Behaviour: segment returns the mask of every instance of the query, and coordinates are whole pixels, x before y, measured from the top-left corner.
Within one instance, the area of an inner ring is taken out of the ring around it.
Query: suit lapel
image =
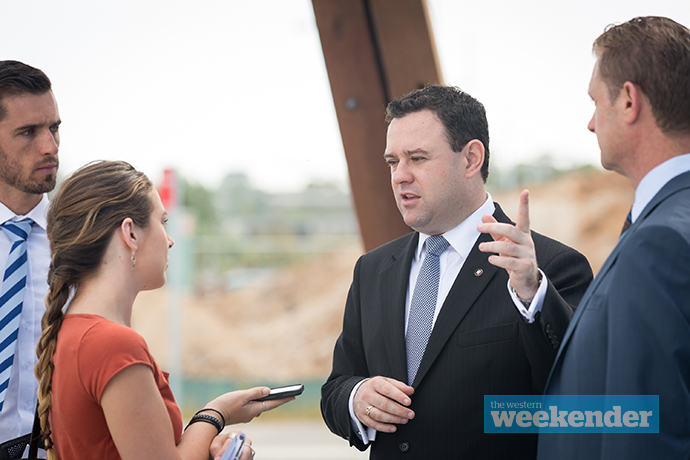
[[[565,347],[573,331],[587,306],[589,300],[592,294],[597,288],[604,277],[612,267],[625,244],[627,239],[636,232],[641,224],[652,212],[658,205],[670,196],[686,188],[690,188],[690,171],[677,176],[666,184],[652,199],[643,210],[640,215],[620,239],[618,243],[585,293],[564,337],[562,345],[556,358],[556,362]]]
[[[380,284],[382,304],[381,308],[384,342],[391,370],[391,377],[403,382],[407,382],[407,372],[405,338],[405,310],[407,290],[411,264],[418,242],[419,234],[416,232],[410,236],[408,243],[392,256],[391,264],[380,272]]]
[[[546,387],[547,389],[555,369],[571,338],[577,325],[588,305],[590,299],[592,295],[596,290],[607,273],[613,266],[625,244],[627,239],[636,232],[641,224],[652,212],[658,205],[670,196],[686,188],[690,188],[690,172],[686,172],[676,177],[667,183],[652,199],[643,210],[640,215],[620,239],[618,243],[588,288],[575,313],[564,336],[563,340],[556,357]]]
[[[617,259],[622,247],[624,246],[624,241],[625,237],[629,236],[632,230],[631,226],[624,236],[623,236],[607,259],[595,278],[590,285],[583,296],[567,329],[557,354],[554,362],[558,362],[559,358],[569,341],[577,324],[582,316],[587,307],[589,300],[605,276],[611,268]]]
[[[641,219],[638,219],[621,237],[611,253],[584,294],[566,330],[561,345],[558,350],[545,387],[547,389],[561,356],[567,347],[576,327],[587,308],[591,297],[607,274],[613,266],[625,244],[625,240],[635,231]]]
[[[421,363],[412,386],[417,387],[428,371],[462,320],[498,270],[499,269],[488,262],[488,254],[479,251],[478,247],[479,243],[493,240],[489,234],[480,234],[462,267],[445,301],[436,321]],[[512,223],[497,204],[494,216],[499,222]],[[481,273],[478,277],[475,273]]]

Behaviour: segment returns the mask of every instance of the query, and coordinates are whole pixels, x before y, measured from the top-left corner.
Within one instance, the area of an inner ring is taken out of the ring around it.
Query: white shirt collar
[[[46,194],[43,194],[41,201],[28,213],[24,216],[19,216],[17,215],[1,202],[0,203],[0,224],[10,220],[18,221],[26,217],[30,218],[40,227],[45,231],[47,224],[47,218],[46,218],[49,202]]]
[[[635,192],[635,198],[631,213],[631,219],[633,223],[640,215],[646,206],[661,189],[664,185],[677,176],[690,170],[690,153],[674,157],[662,163],[654,168],[645,175],[638,185]]]
[[[477,230],[477,226],[482,223],[481,217],[486,214],[493,215],[495,208],[491,195],[486,191],[487,198],[482,206],[481,206],[472,214],[457,226],[443,234],[443,235],[453,249],[465,259],[467,258],[479,234]],[[420,233],[418,244],[415,254],[415,259],[419,260],[426,240],[430,235]]]

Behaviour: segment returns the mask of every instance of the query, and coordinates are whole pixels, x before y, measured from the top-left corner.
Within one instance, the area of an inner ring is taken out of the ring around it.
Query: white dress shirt
[[[456,227],[442,235],[450,244],[449,248],[440,255],[440,280],[434,319],[434,324],[447,297],[464,263],[480,235],[476,227],[482,223],[482,215],[493,215],[495,208],[491,195],[487,192],[487,198],[483,205]],[[426,248],[425,243],[429,236],[420,232],[418,244],[411,266],[406,299],[405,330],[407,331],[407,325],[412,296],[420,270],[426,256]],[[522,303],[512,291],[508,282],[507,288],[515,305],[527,322],[533,322],[536,313],[541,310],[548,283],[544,274],[540,271],[542,281],[536,294],[528,308]],[[349,410],[352,421],[364,443],[375,440],[376,430],[368,427],[364,427],[354,413],[354,395],[361,384],[368,379],[364,379],[353,388],[349,400]]]
[[[25,216],[17,216],[0,202],[0,224],[10,220],[16,221],[28,217],[35,222],[27,241],[27,251],[28,261],[27,278],[16,349],[8,388],[0,417],[0,443],[31,433],[36,409],[38,385],[33,369],[37,363],[36,347],[41,335],[41,320],[46,309],[45,300],[48,291],[47,276],[50,260],[50,251],[46,233],[46,213],[49,202],[45,194],[40,203]],[[11,245],[10,239],[0,230],[0,270],[4,272]]]
[[[635,198],[631,213],[631,221],[634,223],[647,205],[660,190],[664,185],[677,176],[686,172],[690,171],[690,153],[674,157],[655,167],[645,175],[638,185],[635,192]]]

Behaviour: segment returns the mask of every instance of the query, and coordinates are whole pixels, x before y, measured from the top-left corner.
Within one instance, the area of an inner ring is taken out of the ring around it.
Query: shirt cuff
[[[537,269],[540,275],[540,284],[534,298],[529,303],[521,301],[512,287],[508,279],[507,287],[511,297],[516,307],[523,317],[528,323],[533,323],[537,312],[541,311],[548,286],[548,282],[547,278],[541,269]]]
[[[351,424],[355,432],[366,446],[371,441],[375,441],[377,430],[364,426],[354,413],[354,396],[359,387],[366,381],[370,379],[367,378],[362,380],[355,385],[351,392],[348,403],[349,412],[351,419]]]

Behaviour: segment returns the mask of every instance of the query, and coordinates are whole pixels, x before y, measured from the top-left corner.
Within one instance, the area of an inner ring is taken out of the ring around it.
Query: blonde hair
[[[42,335],[37,346],[38,363],[34,369],[39,382],[38,407],[41,429],[49,459],[54,460],[58,458],[51,439],[50,416],[52,401],[52,377],[54,368],[53,357],[56,349],[58,333],[62,325],[64,317],[63,308],[68,300],[71,292],[76,292],[80,283],[88,276],[95,272],[101,263],[113,233],[128,216],[140,227],[147,227],[153,207],[149,194],[152,189],[152,184],[145,174],[138,171],[125,161],[100,161],[86,165],[62,183],[56,195],[52,200],[47,214],[47,235],[50,243],[51,261],[48,276],[49,291],[46,300],[47,310],[42,319]]]

